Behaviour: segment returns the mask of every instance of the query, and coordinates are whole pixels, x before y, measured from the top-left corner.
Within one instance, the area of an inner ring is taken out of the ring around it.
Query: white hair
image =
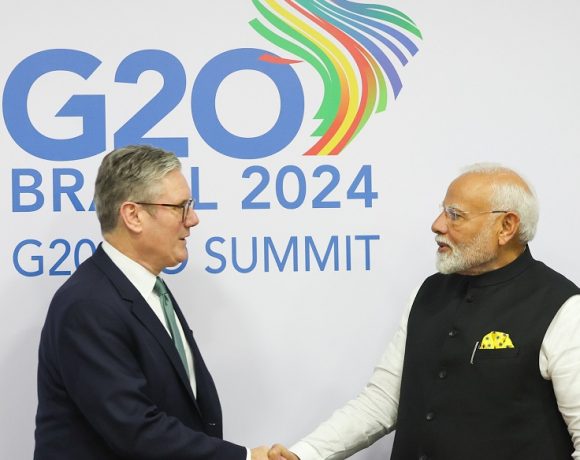
[[[519,177],[525,185],[525,187],[517,183],[508,183],[500,182],[492,184],[492,194],[490,198],[490,203],[494,210],[502,210],[515,212],[519,216],[520,222],[518,233],[519,240],[522,244],[526,244],[534,238],[536,232],[539,215],[539,207],[536,195],[532,187],[529,182],[522,178],[520,174],[511,169],[495,163],[478,163],[467,167],[462,170],[462,174],[484,174],[488,175],[499,174],[514,174]]]

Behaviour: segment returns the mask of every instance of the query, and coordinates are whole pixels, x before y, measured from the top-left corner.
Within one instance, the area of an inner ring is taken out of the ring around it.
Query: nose
[[[442,210],[433,223],[431,227],[432,232],[438,234],[443,234],[447,233],[448,230],[447,221],[444,211]]]
[[[184,224],[187,228],[190,228],[195,226],[198,225],[200,220],[196,212],[192,207],[188,211]]]

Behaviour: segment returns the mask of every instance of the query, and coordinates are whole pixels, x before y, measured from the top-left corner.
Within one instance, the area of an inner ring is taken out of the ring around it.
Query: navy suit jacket
[[[245,460],[247,449],[222,440],[222,414],[216,389],[185,319],[176,302],[172,300],[193,355],[197,388],[197,399],[193,395],[187,376],[171,338],[151,308],[132,284],[99,246],[94,255],[87,259],[56,293],[50,305],[40,342],[38,376],[38,405],[35,436],[34,460],[114,460],[118,459],[209,460]]]

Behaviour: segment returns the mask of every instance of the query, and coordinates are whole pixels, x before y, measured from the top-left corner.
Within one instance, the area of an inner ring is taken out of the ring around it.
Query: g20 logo
[[[318,111],[313,117],[321,122],[311,136],[318,138],[304,155],[338,155],[362,129],[372,114],[386,110],[389,92],[396,98],[403,86],[396,67],[407,65],[408,56],[419,51],[411,38],[421,38],[421,33],[412,20],[402,12],[387,6],[355,3],[347,0],[288,1],[252,0],[264,20],[253,19],[249,24],[262,36],[294,57],[284,58],[263,49],[243,48],[223,52],[206,63],[195,79],[190,96],[192,118],[198,133],[210,147],[222,154],[237,159],[257,159],[273,155],[289,144],[298,133],[304,116],[304,89],[292,65],[301,62],[308,63],[322,80],[324,91]],[[56,117],[81,117],[83,131],[76,137],[61,139],[48,137],[35,127],[28,111],[28,97],[33,84],[45,75],[54,72],[72,72],[87,81],[102,62],[96,57],[83,51],[71,49],[53,49],[38,52],[24,59],[14,68],[6,83],[3,96],[3,110],[6,126],[13,139],[22,149],[39,158],[57,161],[79,160],[101,153],[106,149],[106,96],[102,94],[74,94],[56,113]],[[136,84],[141,74],[147,71],[157,72],[164,78],[161,90],[123,125],[114,131],[114,147],[138,143],[146,143],[161,146],[183,157],[188,155],[188,137],[151,138],[145,136],[184,99],[186,91],[186,72],[180,60],[166,51],[149,49],[138,51],[127,56],[117,67],[114,79],[116,83]],[[280,110],[276,121],[269,131],[259,136],[247,138],[234,135],[223,126],[216,113],[215,102],[219,86],[226,77],[239,70],[253,70],[264,74],[275,84],[280,96]]]
[[[296,73],[290,66],[274,65],[259,59],[265,51],[253,49],[236,49],[218,55],[205,65],[195,80],[191,97],[193,120],[202,138],[217,151],[231,157],[243,159],[261,158],[276,153],[292,140],[300,127],[304,110],[303,91]],[[9,77],[4,90],[3,109],[7,129],[17,144],[32,155],[48,160],[62,161],[83,159],[105,151],[106,135],[105,95],[73,95],[57,113],[58,117],[81,117],[83,121],[82,135],[68,139],[55,139],[42,134],[31,122],[27,107],[28,95],[33,84],[48,72],[67,71],[88,79],[102,62],[90,54],[77,50],[56,49],[38,52],[28,57],[18,64]],[[174,152],[179,156],[188,156],[188,139],[184,137],[148,138],[144,136],[181,102],[186,90],[186,73],[180,61],[168,52],[157,50],[141,50],[129,55],[118,65],[114,82],[136,84],[141,73],[152,70],[163,76],[163,86],[154,97],[114,133],[114,147],[144,143],[158,145]],[[281,110],[275,125],[265,134],[252,138],[239,137],[227,131],[219,121],[215,108],[215,99],[219,85],[228,75],[241,69],[250,69],[264,73],[275,83],[280,94]]]

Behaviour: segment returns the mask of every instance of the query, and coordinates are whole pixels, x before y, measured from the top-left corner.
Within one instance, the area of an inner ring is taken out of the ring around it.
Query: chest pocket
[[[481,361],[492,360],[511,359],[519,357],[520,348],[502,348],[500,349],[477,349],[474,354],[473,363],[474,365]]]

